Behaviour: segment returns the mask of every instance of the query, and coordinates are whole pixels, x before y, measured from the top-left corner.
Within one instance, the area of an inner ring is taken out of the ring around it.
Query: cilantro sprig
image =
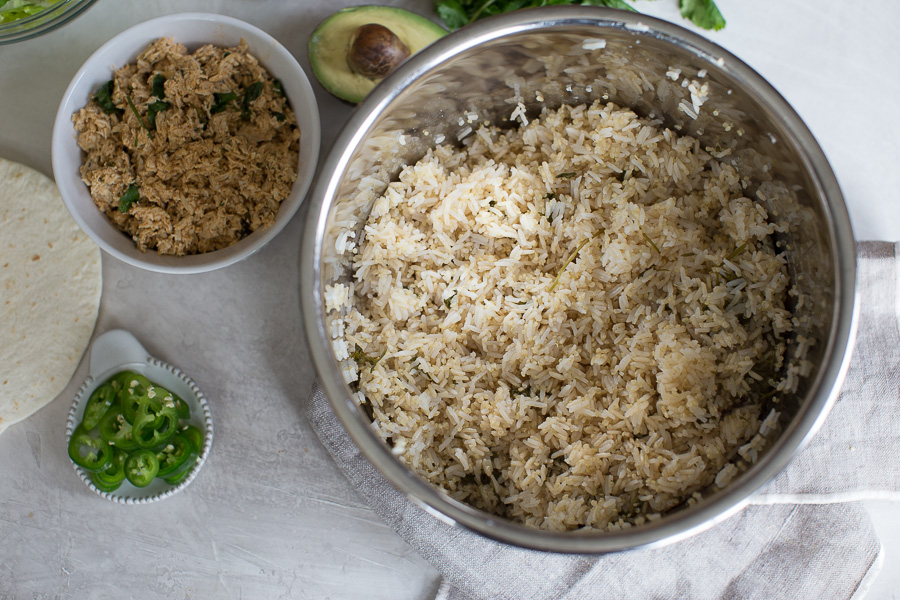
[[[116,114],[120,116],[124,111],[118,108],[113,102],[112,97],[114,89],[114,80],[109,80],[97,89],[94,94],[94,99],[102,111],[107,114]]]
[[[700,27],[709,30],[720,30],[725,27],[726,21],[713,0],[679,0],[681,15]]]
[[[136,184],[132,183],[127,189],[124,194],[120,197],[118,210],[122,213],[127,213],[133,203],[139,201],[139,189]]]
[[[568,5],[601,6],[637,12],[626,0],[435,0],[435,10],[449,29],[454,30],[480,19],[520,9],[553,5]],[[714,0],[678,0],[682,16],[701,28],[719,30],[725,26],[725,21]]]

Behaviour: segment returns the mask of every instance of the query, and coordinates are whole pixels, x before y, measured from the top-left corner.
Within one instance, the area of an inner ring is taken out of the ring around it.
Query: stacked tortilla
[[[78,227],[68,212],[53,181],[41,174],[20,164],[0,159],[0,432],[10,425],[28,417],[54,399],[68,384],[89,342],[97,319],[101,289],[101,262],[99,249]]]

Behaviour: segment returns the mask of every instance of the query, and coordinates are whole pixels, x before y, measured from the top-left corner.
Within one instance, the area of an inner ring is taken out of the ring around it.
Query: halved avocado
[[[360,103],[382,78],[363,75],[351,66],[351,62],[348,58],[360,27],[373,24],[387,28],[405,48],[410,56],[446,34],[446,30],[424,17],[400,8],[374,5],[366,5],[341,9],[323,21],[315,30],[309,40],[308,47],[310,63],[316,77],[326,90],[338,97],[353,103]],[[382,44],[387,39],[386,35],[368,37]]]

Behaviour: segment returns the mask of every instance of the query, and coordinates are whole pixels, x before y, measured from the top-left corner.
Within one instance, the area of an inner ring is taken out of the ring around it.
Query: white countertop
[[[368,508],[339,473],[304,417],[304,404],[313,376],[298,312],[296,271],[303,209],[273,243],[247,260],[217,272],[187,277],[150,274],[103,256],[103,296],[95,336],[112,328],[127,328],[156,356],[185,370],[210,398],[216,430],[213,451],[202,472],[186,491],[153,506],[119,506],[90,493],[73,471],[65,452],[65,419],[72,397],[88,371],[83,363],[65,391],[45,409],[0,435],[0,598],[307,598],[421,600],[433,597],[439,575]],[[893,196],[900,186],[900,121],[895,114],[900,97],[900,2],[872,0],[863,4],[836,0],[717,0],[729,24],[723,31],[704,34],[741,58],[770,81],[796,109],[822,145],[841,183],[857,239],[900,240],[900,202]],[[160,14],[188,11],[216,11],[250,21],[279,39],[309,72],[305,45],[311,30],[333,10],[355,2],[314,0],[155,0],[99,0],[92,9],[64,28],[34,40],[0,48],[0,155],[50,173],[50,130],[61,95],[80,64],[107,39],[131,25]],[[869,509],[885,548],[884,567],[868,598],[900,599],[900,505],[888,502],[868,502]],[[324,153],[353,108],[331,97],[315,84],[323,126]],[[637,9],[683,24],[675,0],[637,1]],[[430,14],[430,1],[386,1]]]

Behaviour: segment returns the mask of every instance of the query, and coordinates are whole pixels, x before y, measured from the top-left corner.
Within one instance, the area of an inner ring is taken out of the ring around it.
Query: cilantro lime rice
[[[581,529],[616,530],[651,520],[690,501],[701,490],[724,487],[758,458],[778,431],[777,395],[793,386],[785,361],[786,344],[794,329],[787,265],[773,238],[780,231],[761,204],[748,197],[736,168],[704,151],[698,141],[612,104],[597,103],[549,111],[520,129],[481,128],[459,148],[441,145],[404,170],[374,205],[355,255],[353,281],[326,288],[326,307],[344,312],[334,348],[379,434],[405,464],[456,499],[528,526],[560,531]]]

